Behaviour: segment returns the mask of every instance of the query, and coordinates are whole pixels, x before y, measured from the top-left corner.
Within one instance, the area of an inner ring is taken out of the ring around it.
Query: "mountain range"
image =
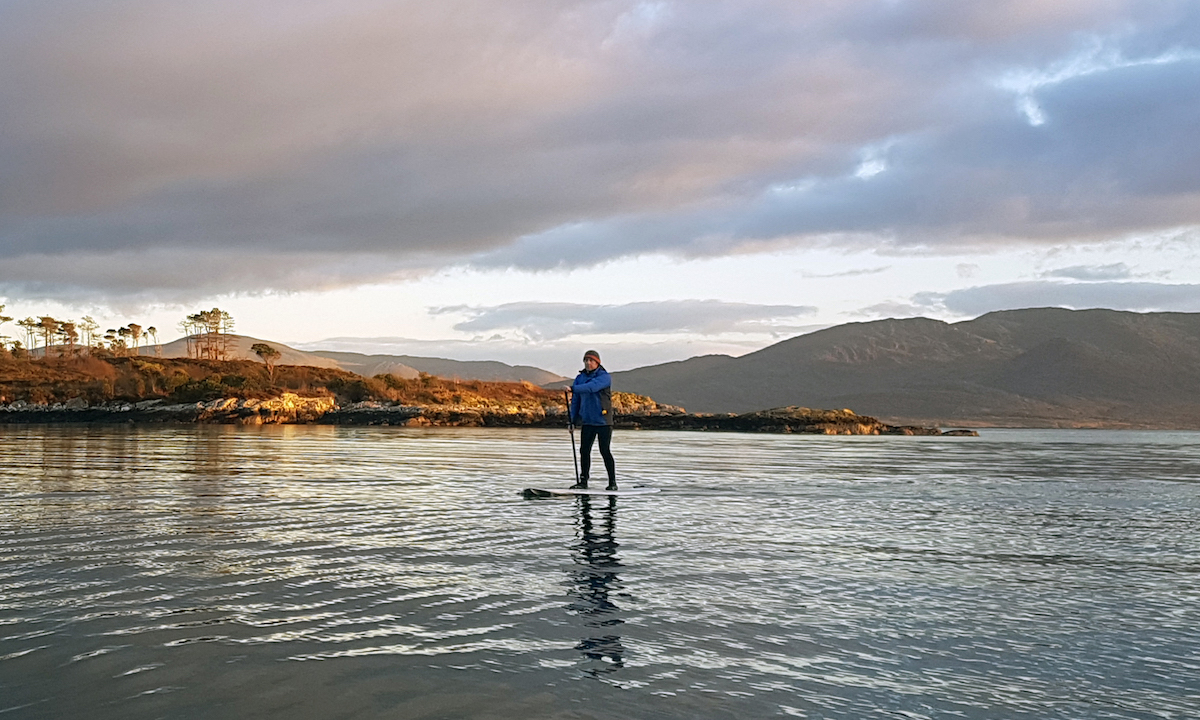
[[[951,323],[925,318],[893,319],[840,325],[789,339],[743,356],[711,355],[613,373],[614,387],[694,412],[739,413],[792,405],[819,408],[848,408],[891,424],[952,426],[1200,428],[1200,314],[1040,308],[989,313],[973,320]],[[264,341],[282,353],[277,363],[339,368],[367,376],[388,373],[411,379],[421,372],[464,380],[523,381],[551,387],[567,384],[567,379],[543,369],[496,362],[322,351],[301,351],[277,342]],[[229,337],[230,356],[257,360],[250,347],[261,339],[235,335]],[[162,346],[168,358],[187,355],[183,339]]]
[[[250,348],[257,343],[265,343],[280,352],[280,356],[275,362],[279,365],[300,365],[316,367],[340,368],[339,364],[335,361],[293,348],[281,343],[263,340],[248,336],[232,334],[226,334],[225,339],[226,357],[231,360],[261,360]],[[188,358],[188,338],[180,338],[161,346],[162,357],[175,358]],[[143,345],[139,349],[139,355],[155,355],[155,347]]]
[[[407,379],[415,378],[422,372],[450,379],[519,382],[523,381],[541,385],[563,380],[562,376],[535,367],[510,365],[496,361],[461,361],[449,359],[412,356],[374,355],[346,352],[300,350],[281,343],[242,335],[228,334],[226,338],[226,354],[229,359],[260,360],[250,348],[257,343],[266,343],[281,353],[275,364],[338,368],[369,377],[380,374],[390,374]],[[161,350],[164,357],[188,357],[187,339],[181,338],[162,346]],[[144,346],[139,349],[142,356],[156,353],[152,346]]]
[[[847,408],[891,423],[971,426],[1200,428],[1200,314],[1039,308],[989,313],[973,320],[953,324],[921,317],[846,324],[796,337],[740,357],[714,355],[613,373],[615,387],[697,412],[740,412],[790,405],[824,408]]]
[[[545,385],[564,380],[562,376],[536,367],[520,365],[513,366],[497,361],[468,361],[414,356],[372,355],[349,352],[321,351],[309,351],[310,355],[335,361],[341,368],[361,375],[370,376],[387,373],[408,378],[415,377],[421,372],[450,379],[519,382],[527,382],[537,385]]]

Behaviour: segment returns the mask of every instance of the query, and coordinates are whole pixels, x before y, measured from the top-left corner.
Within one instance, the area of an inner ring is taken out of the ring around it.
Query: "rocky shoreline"
[[[254,425],[275,424],[374,425],[421,427],[562,427],[567,423],[562,406],[525,404],[508,406],[428,405],[424,406],[366,402],[339,404],[334,397],[303,397],[287,393],[267,400],[225,398],[204,402],[173,404],[160,400],[90,404],[78,399],[63,403],[34,404],[21,401],[0,405],[0,424],[83,423],[114,424],[193,423]],[[938,428],[888,425],[872,417],[858,415],[848,410],[823,410],[789,407],[742,414],[695,414],[665,405],[620,411],[614,419],[615,428],[840,435],[978,435],[974,430],[942,431]]]

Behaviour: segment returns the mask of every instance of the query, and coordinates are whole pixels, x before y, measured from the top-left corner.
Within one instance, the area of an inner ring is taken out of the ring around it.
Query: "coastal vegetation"
[[[549,390],[527,382],[459,381],[423,374],[409,379],[388,375],[365,377],[339,369],[287,365],[268,368],[266,364],[247,360],[85,356],[29,359],[0,358],[0,422],[192,422],[249,424],[304,423],[366,425],[563,427],[566,423],[566,402],[562,390]],[[681,408],[659,404],[647,396],[613,392],[615,425],[623,428],[824,434],[942,434],[935,428],[891,426],[847,410],[819,410],[791,407],[746,414],[688,414]]]
[[[303,397],[329,397],[341,403],[375,402],[406,405],[486,407],[513,406],[562,406],[561,392],[547,390],[529,383],[447,379],[423,373],[409,379],[384,372],[369,377],[336,368],[277,364],[283,353],[266,343],[256,343],[250,348],[263,362],[228,358],[234,320],[228,312],[215,308],[191,313],[178,324],[187,339],[187,358],[163,358],[156,328],[133,323],[99,333],[99,325],[89,316],[77,322],[46,317],[22,319],[16,323],[27,332],[25,342],[0,336],[0,402],[40,405],[73,402],[91,405],[114,402],[137,403],[157,400],[172,403],[210,402],[217,399],[264,400],[288,393]],[[617,403],[634,408],[651,407],[652,399],[617,393]],[[141,352],[145,339],[153,338],[157,350],[153,356]],[[12,320],[0,304],[0,329]]]
[[[265,343],[256,343],[251,346],[251,350],[262,359],[267,368],[271,380],[274,381],[274,370],[275,364],[282,355],[280,351]]]
[[[161,357],[162,351],[157,328],[132,322],[125,325],[100,331],[100,325],[90,316],[84,316],[78,320],[57,318],[50,316],[28,317],[18,320],[4,314],[6,306],[0,303],[0,357],[19,359],[56,356],[62,358],[99,356],[104,357],[141,356],[144,345],[153,345],[153,355]],[[214,308],[190,314],[178,323],[187,341],[188,358],[218,360],[227,360],[227,341],[235,323],[229,312]],[[5,325],[15,323],[23,332],[24,340],[4,334]]]
[[[28,317],[14,321],[14,317],[2,314],[7,306],[0,304],[0,357],[23,359],[33,356],[47,357],[53,354],[62,357],[90,356],[95,353],[105,353],[118,356],[140,353],[140,349],[145,342],[152,341],[158,348],[158,329],[152,326],[146,328],[134,322],[118,328],[110,328],[101,333],[99,324],[90,316],[84,316],[79,320],[63,320],[50,316]],[[14,322],[23,332],[25,341],[4,334],[4,326]],[[41,340],[41,347],[36,346],[37,340]]]
[[[32,358],[0,357],[0,402],[22,401],[35,404],[60,403],[76,399],[92,404],[114,401],[137,402],[152,400],[175,402],[204,402],[219,398],[264,399],[287,393],[316,397],[325,396],[349,403],[368,401],[414,404],[485,404],[524,401],[561,404],[560,394],[530,384],[478,381],[455,381],[424,374],[411,380],[384,374],[369,378],[339,369],[289,365],[275,366],[248,360],[223,360],[95,355],[88,356]]]
[[[18,341],[0,350],[0,422],[205,422],[251,424],[316,422],[342,424],[485,426],[565,426],[567,397],[561,389],[549,389],[526,381],[460,380],[420,372],[414,377],[385,372],[367,376],[334,367],[277,364],[284,354],[266,342],[256,342],[249,348],[261,361],[230,359],[232,317],[216,308],[189,315],[180,326],[188,333],[187,357],[164,357],[159,346],[153,356],[140,352],[143,337],[156,337],[156,330],[133,323],[98,336],[90,317],[80,324],[48,318],[21,324],[41,331],[41,352],[30,352]],[[934,428],[891,426],[847,410],[814,410],[798,406],[744,414],[689,414],[682,408],[660,404],[647,396],[615,391],[612,395],[615,426],[628,428],[834,434],[941,434]],[[0,315],[0,325],[13,320]]]
[[[231,314],[217,308],[188,315],[179,325],[187,341],[187,353],[189,358],[213,360],[227,360],[228,336],[233,331],[234,323]]]
[[[135,403],[158,401],[173,403],[210,402],[217,399],[260,400],[291,394],[301,397],[330,397],[340,403],[378,402],[403,405],[536,408],[563,406],[561,392],[547,390],[530,383],[447,379],[423,373],[409,379],[385,372],[368,377],[336,368],[277,364],[283,353],[265,342],[254,343],[250,349],[262,362],[228,358],[234,320],[229,312],[214,308],[189,314],[178,324],[187,341],[187,358],[163,358],[156,328],[133,323],[99,333],[99,325],[87,315],[78,322],[50,317],[27,318],[16,323],[27,332],[25,343],[0,335],[0,402],[42,405],[71,402],[91,405],[114,402]],[[615,403],[641,409],[654,406],[651,399],[617,392]],[[140,352],[146,338],[154,339],[156,351],[152,356]],[[3,314],[6,307],[0,304],[0,330],[14,319]]]

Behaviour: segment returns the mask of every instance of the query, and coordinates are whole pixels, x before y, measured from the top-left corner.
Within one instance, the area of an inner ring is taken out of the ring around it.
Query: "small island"
[[[337,367],[279,363],[284,353],[266,342],[256,342],[248,348],[258,361],[236,354],[231,314],[215,308],[190,314],[182,322],[184,357],[166,357],[155,328],[133,324],[101,332],[90,316],[76,322],[47,317],[21,319],[17,324],[26,331],[26,342],[0,340],[0,423],[119,423],[308,424],[479,427],[562,427],[568,423],[565,391],[529,383],[445,378],[422,372],[408,378],[388,371],[368,377]],[[841,435],[976,435],[975,431],[889,425],[847,409],[823,410],[792,406],[739,414],[696,414],[631,392],[613,392],[614,424],[616,428]],[[14,319],[0,315],[0,325]]]
[[[341,369],[273,364],[277,356],[266,346],[256,349],[264,361],[158,357],[104,353],[58,357],[0,357],[0,423],[132,423],[305,424],[491,427],[562,427],[567,423],[564,392],[524,383],[448,379],[426,374],[407,379],[387,374],[365,377]],[[832,410],[786,407],[741,414],[695,414],[633,393],[613,392],[616,428],[841,435],[919,435],[976,434],[972,431],[942,431],[937,428],[889,425],[846,409]]]

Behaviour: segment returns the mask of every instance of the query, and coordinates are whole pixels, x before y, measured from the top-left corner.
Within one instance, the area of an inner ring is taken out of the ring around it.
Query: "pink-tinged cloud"
[[[962,3],[780,0],[672,2],[594,1],[290,2],[21,2],[0,7],[0,293],[47,296],[171,297],[258,289],[299,289],[366,282],[453,265],[532,268],[574,267],[651,253],[695,258],[807,244],[876,248],[960,249],[1022,242],[1101,241],[1144,232],[1200,226],[1200,26],[1200,7],[1183,0]]]

